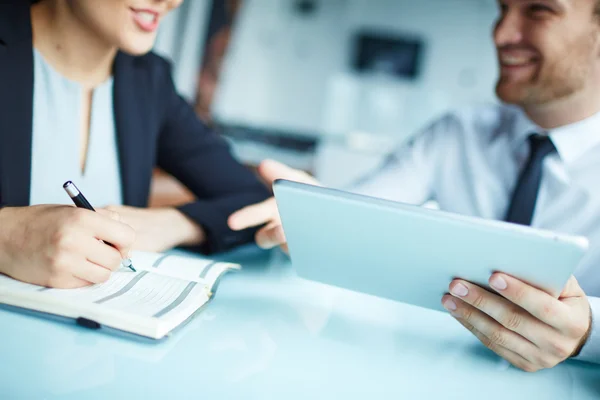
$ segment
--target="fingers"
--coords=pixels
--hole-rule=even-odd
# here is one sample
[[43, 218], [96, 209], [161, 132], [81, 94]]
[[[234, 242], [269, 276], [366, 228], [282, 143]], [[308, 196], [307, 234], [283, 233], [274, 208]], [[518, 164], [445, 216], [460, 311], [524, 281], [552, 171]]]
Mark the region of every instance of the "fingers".
[[111, 270], [98, 265], [86, 260], [86, 261], [74, 265], [72, 273], [74, 277], [87, 282], [94, 284], [106, 282], [110, 277], [112, 273]]
[[[264, 249], [270, 249], [277, 246], [286, 244], [286, 238], [282, 226], [279, 224], [271, 224], [261, 229], [256, 233], [255, 240], [258, 246]], [[287, 253], [287, 245], [284, 249]]]
[[100, 213], [90, 213], [87, 215], [88, 221], [87, 225], [91, 231], [93, 236], [96, 238], [114, 245], [121, 254], [122, 258], [127, 258], [135, 239], [135, 231], [127, 224], [115, 220], [116, 216], [107, 217], [107, 211]]
[[[234, 213], [229, 217], [228, 226], [233, 230], [237, 231], [274, 222], [280, 223], [279, 215], [276, 202], [274, 198], [270, 198], [263, 202], [246, 207]], [[302, 171], [291, 168], [274, 160], [265, 160], [260, 165], [258, 170], [260, 175], [268, 184], [272, 184], [276, 179], [284, 179], [317, 185], [318, 183], [314, 178]], [[268, 245], [267, 239], [271, 234], [275, 235], [275, 239], [279, 240], [280, 232], [260, 234], [261, 243]]]
[[258, 171], [260, 175], [268, 184], [272, 184], [275, 180], [280, 179], [288, 179], [290, 180], [297, 176], [299, 171], [296, 170], [289, 167], [288, 166], [274, 160], [266, 160], [261, 162], [258, 168]]
[[[589, 316], [586, 297], [573, 298], [570, 306], [514, 278], [503, 275], [500, 282], [497, 273], [490, 280], [490, 285], [500, 292], [506, 293], [506, 298], [490, 292], [478, 286], [458, 279], [453, 281], [450, 286], [451, 295], [445, 295], [442, 300], [445, 308], [456, 318], [467, 322], [488, 338], [484, 342], [489, 348], [503, 347], [525, 358], [530, 364], [527, 368], [539, 369], [552, 367], [568, 358], [579, 345], [589, 326]], [[543, 321], [553, 321], [556, 317], [560, 320], [560, 328], [551, 326]]]
[[520, 335], [528, 340], [537, 344], [543, 344], [556, 338], [558, 334], [555, 330], [546, 324], [534, 317], [522, 308], [506, 299], [494, 293], [492, 293], [478, 286], [462, 280], [456, 279], [450, 284], [449, 289], [450, 293], [457, 301], [456, 303], [458, 308], [454, 313], [472, 313], [472, 309], [476, 309], [490, 317], [505, 328]]
[[546, 293], [506, 274], [496, 273], [491, 276], [489, 282], [490, 286], [503, 297], [525, 310], [536, 318], [550, 326], [554, 327], [560, 330], [569, 319], [569, 307]]
[[81, 254], [71, 253], [63, 253], [56, 257], [55, 262], [48, 267], [47, 276], [42, 283], [45, 286], [55, 288], [61, 288], [65, 289], [83, 287], [91, 284], [104, 282], [110, 278], [112, 272], [110, 269], [100, 266], [89, 261], [84, 258]]
[[490, 338], [481, 332], [467, 321], [457, 318], [458, 322], [466, 328], [472, 333], [487, 347], [499, 356], [507, 361], [515, 367], [528, 372], [534, 372], [539, 369], [535, 365], [525, 358], [517, 353], [506, 348], [505, 347], [492, 345]]
[[122, 259], [121, 253], [116, 249], [100, 241], [93, 238], [91, 238], [83, 245], [85, 253], [87, 256], [87, 261], [114, 272], [120, 267]]
[[443, 299], [443, 303], [446, 307], [449, 301], [453, 301], [456, 305], [456, 310], [451, 310], [451, 314], [458, 319], [466, 322], [482, 334], [486, 336], [488, 342], [484, 344], [493, 350], [497, 347], [503, 347], [523, 356], [537, 354], [537, 348], [533, 343], [517, 333], [505, 327], [490, 316], [471, 305], [459, 299], [446, 295]]
[[70, 288], [82, 287], [90, 284], [94, 284], [106, 282], [110, 277], [112, 273], [120, 267], [122, 258], [121, 253], [116, 249], [108, 245], [93, 237], [82, 238], [80, 245], [80, 255], [87, 258], [72, 258], [67, 256], [64, 261], [69, 261], [65, 271], [68, 278], [53, 286], [57, 287]]
[[261, 202], [244, 208], [231, 215], [228, 220], [228, 224], [231, 229], [237, 231], [252, 227], [259, 226], [279, 219], [277, 206], [274, 197]]
[[318, 185], [318, 182], [311, 176], [303, 171], [291, 168], [279, 162], [272, 160], [265, 160], [259, 165], [258, 170], [261, 177], [270, 185], [277, 179], [284, 179], [304, 183]]
[[97, 213], [118, 222], [123, 222], [121, 215], [113, 208], [115, 207], [107, 207], [105, 208], [96, 210]]

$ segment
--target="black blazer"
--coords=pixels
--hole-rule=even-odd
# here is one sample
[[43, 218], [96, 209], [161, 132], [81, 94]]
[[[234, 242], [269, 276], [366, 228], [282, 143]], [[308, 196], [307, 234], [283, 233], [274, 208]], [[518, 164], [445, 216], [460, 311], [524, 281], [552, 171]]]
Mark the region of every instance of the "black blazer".
[[[255, 229], [236, 233], [229, 229], [226, 222], [231, 213], [247, 205], [267, 199], [269, 192], [253, 174], [233, 158], [225, 141], [206, 127], [197, 117], [192, 108], [176, 93], [168, 62], [153, 53], [138, 57], [118, 53], [113, 67], [114, 83], [114, 109], [124, 205], [147, 207], [153, 167], [158, 166], [174, 176], [190, 189], [199, 200], [178, 208], [205, 229], [208, 239], [202, 251], [209, 252], [223, 251], [252, 240]], [[31, 173], [32, 128], [34, 75], [33, 68], [32, 35], [29, 2], [21, 0], [5, 0], [0, 3], [0, 206], [29, 206]]]

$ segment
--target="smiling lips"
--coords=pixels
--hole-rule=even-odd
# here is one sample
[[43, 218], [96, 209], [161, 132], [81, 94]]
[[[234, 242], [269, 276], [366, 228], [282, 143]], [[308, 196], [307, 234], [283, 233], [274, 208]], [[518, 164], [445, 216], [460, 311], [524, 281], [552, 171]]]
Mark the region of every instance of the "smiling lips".
[[146, 32], [154, 32], [158, 28], [159, 22], [159, 13], [152, 10], [146, 9], [131, 9], [133, 14], [133, 18], [136, 23], [140, 29]]
[[534, 60], [530, 57], [519, 56], [507, 55], [502, 55], [501, 53], [500, 60], [500, 61], [503, 66], [514, 67], [523, 66], [527, 65], [532, 64]]
[[538, 64], [539, 58], [538, 56], [530, 51], [526, 51], [514, 49], [501, 49], [498, 53], [498, 58], [502, 73], [505, 78], [520, 80], [523, 79], [527, 79], [531, 74], [533, 68]]

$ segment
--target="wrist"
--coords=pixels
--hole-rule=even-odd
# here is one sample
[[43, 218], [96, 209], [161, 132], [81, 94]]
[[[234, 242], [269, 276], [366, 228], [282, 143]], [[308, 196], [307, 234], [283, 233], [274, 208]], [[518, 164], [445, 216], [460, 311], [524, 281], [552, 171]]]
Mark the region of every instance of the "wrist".
[[588, 303], [589, 311], [589, 316], [588, 329], [587, 329], [585, 334], [584, 335], [581, 339], [578, 345], [570, 357], [577, 357], [581, 352], [581, 351], [587, 342], [591, 334], [593, 323], [591, 306]]
[[203, 229], [197, 224], [178, 210], [175, 208], [161, 208], [164, 217], [162, 226], [169, 227], [170, 236], [172, 247], [185, 246], [191, 246], [200, 245], [205, 239], [205, 234]]

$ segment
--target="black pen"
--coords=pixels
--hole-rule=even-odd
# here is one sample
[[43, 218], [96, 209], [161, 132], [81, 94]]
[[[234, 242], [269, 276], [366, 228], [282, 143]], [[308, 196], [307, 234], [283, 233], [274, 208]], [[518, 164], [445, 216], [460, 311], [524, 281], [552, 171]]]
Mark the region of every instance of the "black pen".
[[[78, 208], [83, 208], [92, 211], [96, 211], [93, 207], [79, 190], [73, 182], [67, 181], [63, 186], [64, 189]], [[122, 265], [130, 269], [135, 272], [137, 271], [133, 266], [130, 258], [122, 259]], [[104, 241], [103, 242], [112, 247], [116, 247], [110, 243]]]

